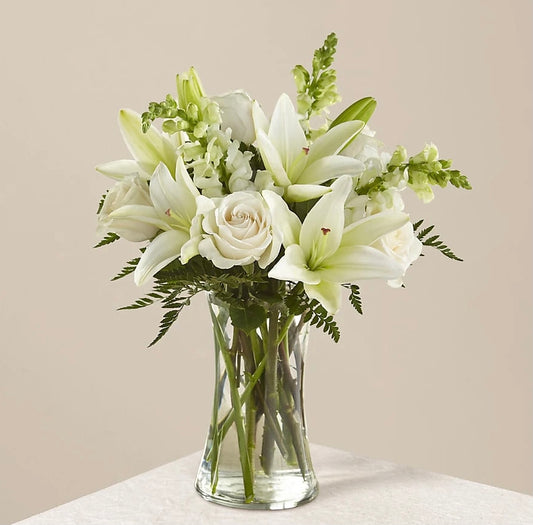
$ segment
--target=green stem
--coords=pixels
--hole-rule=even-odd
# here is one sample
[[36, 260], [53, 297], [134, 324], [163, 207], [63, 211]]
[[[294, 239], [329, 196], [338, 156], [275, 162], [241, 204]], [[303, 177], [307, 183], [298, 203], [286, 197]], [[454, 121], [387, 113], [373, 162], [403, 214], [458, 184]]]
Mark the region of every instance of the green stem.
[[303, 478], [305, 479], [307, 474], [308, 469], [306, 451], [305, 449], [302, 423], [297, 410], [295, 410], [294, 403], [290, 394], [282, 387], [280, 391], [281, 410], [280, 412], [282, 417], [287, 425], [292, 437], [292, 442], [294, 446], [299, 468]]
[[219, 382], [220, 376], [220, 366], [219, 359], [215, 359], [215, 388], [213, 406], [213, 410], [211, 427], [211, 431], [213, 442], [209, 455], [213, 457], [211, 461], [211, 489], [213, 494], [215, 493], [218, 481], [218, 464], [220, 449], [220, 436], [217, 431], [220, 400], [220, 391], [221, 391]]
[[[272, 306], [270, 311], [266, 354], [267, 352], [267, 361], [265, 371], [265, 380], [264, 384], [265, 396], [265, 408], [269, 411], [271, 416], [275, 419], [278, 411], [279, 403], [279, 398], [277, 388], [277, 365], [278, 313], [279, 311], [277, 306]], [[265, 474], [270, 475], [274, 456], [274, 436], [271, 425], [264, 424], [261, 461]]]
[[[234, 412], [234, 417], [237, 433], [240, 459], [246, 503], [253, 501], [254, 496], [253, 477], [251, 465], [247, 447], [247, 440], [242, 409], [241, 398], [239, 394], [237, 380], [231, 354], [225, 342], [223, 331], [211, 307], [211, 313], [214, 329], [215, 337], [218, 342], [220, 351], [225, 363], [230, 390], [231, 401]], [[236, 332], [233, 336], [236, 337]]]
[[[264, 357], [257, 367], [253, 374], [251, 376], [240, 398], [241, 406], [248, 402], [250, 396], [254, 387], [257, 383], [263, 373], [266, 363], [266, 357]], [[223, 420], [219, 423], [217, 432], [220, 434], [220, 441], [221, 443], [234, 422], [235, 411], [233, 406]]]
[[[281, 366], [280, 391], [280, 402], [282, 409], [280, 413], [284, 422], [284, 427], [286, 424], [292, 437], [292, 441], [300, 470], [304, 479], [308, 468], [307, 461], [307, 454], [303, 432], [305, 432], [301, 415], [302, 403], [300, 394], [301, 388], [294, 379], [291, 372], [288, 339], [288, 333], [279, 348], [279, 354]], [[298, 344], [295, 340], [294, 351], [299, 352]]]
[[293, 321], [295, 316], [293, 315], [289, 315], [286, 320], [280, 332], [277, 340], [277, 344], [280, 344], [286, 336]]
[[[247, 437], [247, 446], [251, 469], [252, 481], [254, 478], [254, 465], [256, 434], [256, 416], [257, 410], [253, 391], [248, 398], [245, 405], [245, 425]], [[255, 371], [255, 365], [254, 358], [251, 346], [251, 340], [246, 336], [244, 332], [240, 331], [239, 332], [240, 347], [243, 359], [247, 378], [250, 379]]]

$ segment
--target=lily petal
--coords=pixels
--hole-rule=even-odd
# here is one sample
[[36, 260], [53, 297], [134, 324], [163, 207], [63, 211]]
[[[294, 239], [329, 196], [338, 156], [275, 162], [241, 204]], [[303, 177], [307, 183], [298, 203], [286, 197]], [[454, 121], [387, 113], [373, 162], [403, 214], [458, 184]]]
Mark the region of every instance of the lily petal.
[[154, 225], [163, 230], [167, 230], [169, 226], [159, 215], [153, 206], [143, 205], [124, 205], [110, 213], [109, 217], [113, 219], [130, 219]]
[[359, 160], [344, 156], [332, 155], [333, 156], [322, 157], [306, 167], [295, 182], [299, 184], [320, 184], [324, 182], [343, 175], [359, 175], [364, 171], [365, 167], [363, 163]]
[[151, 126], [147, 132], [143, 133], [142, 129], [141, 116], [137, 113], [128, 109], [122, 109], [119, 115], [119, 124], [124, 141], [135, 159], [139, 162], [143, 170], [151, 174], [160, 162], [164, 162], [171, 170], [174, 170], [176, 159], [176, 154], [171, 142], [162, 135], [155, 127]]
[[142, 178], [149, 179], [149, 175], [142, 169], [137, 161], [129, 159], [113, 161], [96, 166], [96, 171], [115, 180], [121, 180], [128, 176], [140, 175]]
[[298, 243], [301, 227], [301, 223], [297, 215], [290, 210], [283, 198], [274, 192], [265, 189], [262, 194], [270, 210], [271, 216], [276, 219], [272, 221], [273, 228], [277, 230], [285, 247]]
[[332, 155], [336, 155], [346, 147], [364, 127], [366, 123], [356, 120], [355, 121], [345, 122], [332, 128], [326, 133], [314, 141], [309, 150], [308, 157], [308, 164], [312, 163], [320, 158]]
[[288, 95], [282, 94], [279, 98], [277, 103], [274, 109], [268, 134], [268, 137], [280, 155], [282, 163], [287, 173], [295, 160], [302, 152], [307, 145], [307, 140], [304, 132], [301, 126], [295, 109]]
[[285, 196], [286, 200], [290, 202], [303, 202], [320, 197], [331, 191], [331, 187], [313, 184], [294, 184], [286, 187]]
[[305, 291], [309, 298], [318, 300], [330, 314], [335, 314], [340, 308], [342, 296], [342, 290], [341, 285], [333, 282], [321, 281], [320, 283], [315, 285], [309, 284], [304, 284]]
[[134, 273], [134, 280], [137, 285], [140, 286], [160, 270], [179, 256], [182, 247], [189, 239], [189, 235], [184, 232], [176, 230], [170, 230], [160, 234], [154, 239], [150, 243], [141, 257]]
[[288, 186], [291, 182], [283, 165], [282, 159], [279, 153], [264, 131], [260, 130], [257, 130], [256, 135], [256, 144], [267, 169], [272, 175], [275, 182], [278, 186]]
[[177, 166], [176, 179], [173, 178], [165, 164], [160, 163], [154, 172], [150, 185], [150, 195], [155, 208], [162, 214], [168, 214], [172, 211], [172, 216], [184, 223], [183, 226], [188, 231], [191, 222], [196, 213], [196, 198], [199, 194], [198, 189], [193, 185], [180, 157], [177, 162]]
[[320, 266], [322, 261], [337, 250], [340, 244], [344, 227], [344, 203], [352, 187], [352, 177], [344, 176], [335, 181], [331, 187], [331, 192], [321, 197], [305, 218], [300, 233], [300, 245], [310, 268], [314, 269]]
[[345, 228], [341, 242], [341, 248], [349, 246], [362, 245], [368, 246], [375, 242], [379, 238], [402, 227], [410, 220], [407, 214], [399, 212], [388, 212], [384, 211], [357, 221]]
[[321, 279], [338, 283], [352, 283], [359, 280], [379, 278], [388, 279], [394, 279], [403, 275], [403, 267], [391, 257], [372, 247], [366, 246], [357, 246], [349, 248], [342, 248], [322, 263], [320, 270], [316, 272], [320, 275]]
[[269, 277], [274, 279], [308, 283], [309, 284], [318, 284], [321, 280], [316, 273], [307, 269], [307, 265], [303, 251], [299, 245], [293, 244], [285, 249], [285, 254], [272, 269], [268, 274]]
[[263, 110], [258, 102], [255, 99], [252, 103], [252, 116], [254, 124], [256, 135], [259, 130], [264, 131], [265, 135], [267, 132], [268, 134], [269, 122]]

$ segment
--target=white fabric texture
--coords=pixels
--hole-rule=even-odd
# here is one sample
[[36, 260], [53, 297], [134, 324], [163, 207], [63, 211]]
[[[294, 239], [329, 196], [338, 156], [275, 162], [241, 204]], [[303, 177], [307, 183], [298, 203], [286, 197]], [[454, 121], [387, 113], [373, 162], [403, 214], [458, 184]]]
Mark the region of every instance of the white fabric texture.
[[232, 509], [204, 501], [196, 492], [193, 485], [200, 458], [199, 452], [149, 471], [107, 488], [21, 521], [14, 525], [208, 525], [270, 524], [311, 525], [317, 524], [400, 525], [533, 525], [533, 497], [523, 494], [379, 460], [358, 457], [346, 452], [314, 444], [311, 451], [320, 486], [320, 492], [316, 500], [295, 509], [275, 511], [257, 511]]

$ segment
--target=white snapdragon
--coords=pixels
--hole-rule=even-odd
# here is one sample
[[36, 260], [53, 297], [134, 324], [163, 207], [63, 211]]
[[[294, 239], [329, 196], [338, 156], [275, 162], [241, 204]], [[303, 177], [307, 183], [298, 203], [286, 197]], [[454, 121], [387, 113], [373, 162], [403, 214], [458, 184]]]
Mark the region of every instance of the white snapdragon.
[[245, 191], [256, 190], [252, 181], [251, 181], [253, 173], [250, 165], [250, 161], [252, 157], [252, 153], [248, 151], [244, 152], [244, 153], [239, 150], [239, 142], [235, 141], [232, 141], [229, 146], [227, 152], [227, 156], [225, 164], [226, 172], [230, 174], [228, 184], [229, 190], [233, 193], [239, 191]]
[[140, 221], [135, 218], [126, 216], [116, 218], [111, 215], [124, 206], [139, 205], [152, 206], [148, 185], [145, 179], [138, 175], [131, 175], [125, 177], [114, 185], [112, 189], [107, 193], [101, 210], [98, 216], [97, 234], [102, 237], [109, 232], [113, 232], [121, 237], [133, 242], [139, 242], [151, 239], [155, 236], [159, 229], [157, 226]]
[[264, 268], [274, 260], [279, 253], [281, 242], [279, 238], [273, 231], [271, 214], [259, 192], [245, 192], [239, 191], [218, 199], [209, 199], [203, 196], [198, 199], [199, 210], [204, 216], [202, 226], [205, 233], [198, 247], [200, 255], [212, 261], [216, 267], [225, 269], [235, 266], [243, 266], [257, 261], [260, 267]]

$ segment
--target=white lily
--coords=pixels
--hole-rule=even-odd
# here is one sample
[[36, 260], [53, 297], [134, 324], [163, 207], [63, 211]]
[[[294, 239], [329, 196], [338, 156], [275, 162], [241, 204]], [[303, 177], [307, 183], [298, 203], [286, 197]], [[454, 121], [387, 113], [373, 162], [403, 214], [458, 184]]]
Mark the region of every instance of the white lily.
[[304, 201], [319, 197], [330, 191], [329, 187], [321, 184], [342, 175], [359, 175], [364, 169], [364, 164], [358, 160], [344, 156], [339, 154], [364, 127], [364, 122], [358, 121], [345, 122], [334, 127], [309, 145], [295, 109], [290, 99], [286, 94], [282, 94], [275, 107], [270, 124], [258, 104], [255, 103], [252, 111], [256, 130], [256, 143], [266, 168], [270, 173], [276, 185], [283, 188], [285, 199], [290, 202]]
[[200, 195], [198, 189], [194, 185], [185, 167], [183, 160], [179, 157], [176, 164], [176, 178], [174, 179], [166, 165], [161, 162], [155, 170], [149, 186], [150, 196], [153, 206], [145, 205], [129, 205], [123, 206], [110, 214], [111, 219], [129, 219], [154, 225], [163, 231], [152, 240], [142, 255], [134, 273], [135, 283], [139, 286], [172, 261], [179, 257], [184, 264], [192, 257], [198, 254], [198, 244], [201, 239], [201, 217], [196, 214], [197, 209], [196, 198]]
[[279, 228], [285, 248], [285, 254], [272, 269], [269, 273], [269, 277], [277, 279], [304, 283], [304, 289], [309, 297], [318, 300], [331, 313], [337, 312], [340, 306], [342, 284], [372, 278], [395, 279], [403, 274], [403, 267], [391, 257], [371, 246], [380, 237], [398, 229], [408, 222], [408, 215], [398, 212], [387, 212], [379, 213], [355, 222], [345, 227], [344, 204], [352, 186], [352, 177], [343, 175], [332, 184], [330, 193], [323, 196], [310, 211], [302, 224], [296, 215], [290, 211], [285, 201], [274, 192], [264, 190], [263, 195], [269, 206]]
[[145, 134], [142, 130], [141, 116], [133, 110], [124, 109], [119, 112], [119, 126], [124, 140], [134, 159], [126, 159], [108, 162], [97, 166], [96, 170], [105, 175], [116, 180], [122, 180], [125, 176], [138, 175], [148, 180], [160, 162], [164, 163], [173, 174], [177, 159], [176, 148], [177, 144], [173, 144], [173, 140], [179, 139], [178, 134], [172, 139], [166, 137], [152, 125]]

